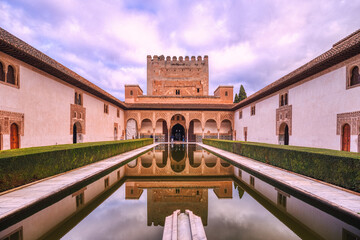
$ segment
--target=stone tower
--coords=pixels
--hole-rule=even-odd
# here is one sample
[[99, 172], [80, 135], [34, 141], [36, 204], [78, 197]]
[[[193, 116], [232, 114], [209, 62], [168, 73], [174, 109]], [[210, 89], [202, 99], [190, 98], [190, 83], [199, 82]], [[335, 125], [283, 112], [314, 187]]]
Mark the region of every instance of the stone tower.
[[209, 93], [209, 77], [208, 56], [203, 56], [205, 58], [192, 56], [190, 60], [188, 56], [184, 58], [180, 56], [178, 60], [175, 56], [171, 59], [170, 55], [166, 57], [162, 55], [158, 57], [156, 54], [153, 58], [149, 55], [147, 57], [147, 95], [160, 96], [207, 96]]

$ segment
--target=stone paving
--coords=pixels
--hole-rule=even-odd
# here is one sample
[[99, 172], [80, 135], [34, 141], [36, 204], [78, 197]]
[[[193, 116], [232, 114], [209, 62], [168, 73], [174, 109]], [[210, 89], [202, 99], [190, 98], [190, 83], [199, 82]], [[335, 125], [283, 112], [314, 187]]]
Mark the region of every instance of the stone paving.
[[284, 170], [269, 165], [252, 159], [248, 158], [223, 150], [210, 146], [198, 143], [200, 146], [228, 159], [233, 162], [249, 168], [263, 175], [276, 180], [297, 190], [306, 194], [309, 194], [330, 204], [331, 205], [339, 207], [348, 212], [360, 218], [360, 194], [326, 183]]
[[25, 208], [60, 191], [69, 187], [80, 181], [91, 177], [122, 162], [132, 158], [156, 146], [158, 144], [152, 144], [147, 146], [143, 147], [118, 155], [77, 169], [42, 180], [35, 183], [26, 185], [22, 187], [12, 190], [0, 194], [0, 219], [1, 219], [15, 212], [20, 211]]

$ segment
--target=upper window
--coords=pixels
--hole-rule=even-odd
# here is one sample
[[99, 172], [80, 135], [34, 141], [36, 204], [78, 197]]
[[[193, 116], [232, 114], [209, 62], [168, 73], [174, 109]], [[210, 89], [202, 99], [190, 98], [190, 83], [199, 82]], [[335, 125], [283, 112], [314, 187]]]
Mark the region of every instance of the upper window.
[[201, 92], [200, 91], [200, 88], [197, 88], [197, 93]]
[[251, 106], [251, 116], [255, 115], [256, 111], [255, 113], [255, 106]]
[[117, 116], [119, 119], [120, 115], [120, 111], [121, 110], [117, 109]]
[[13, 65], [9, 65], [5, 64], [2, 62], [0, 62], [0, 82], [3, 82], [8, 83], [8, 84], [17, 86], [18, 84], [18, 82], [16, 76], [16, 69]]
[[282, 93], [284, 94], [280, 94], [279, 97], [279, 106], [282, 107], [280, 106], [284, 106], [288, 105], [288, 93]]
[[225, 92], [225, 96], [228, 96], [228, 92], [226, 90]]
[[108, 114], [109, 112], [109, 105], [108, 104], [104, 104], [104, 113]]
[[82, 103], [82, 94], [77, 92], [75, 92], [74, 100], [74, 104], [81, 105], [82, 105], [83, 101]]
[[130, 96], [134, 95], [133, 94], [133, 91], [131, 89], [130, 91]]
[[239, 119], [242, 119], [242, 111], [239, 111]]
[[176, 95], [180, 95], [180, 90], [176, 90]]
[[0, 81], [6, 82], [5, 81], [5, 75], [4, 68], [1, 62], [0, 63]]
[[15, 72], [13, 67], [12, 66], [8, 66], [7, 77], [7, 82], [11, 84], [15, 84]]
[[355, 66], [352, 70], [351, 72], [350, 85], [351, 86], [357, 85], [360, 84], [360, 80], [359, 67]]

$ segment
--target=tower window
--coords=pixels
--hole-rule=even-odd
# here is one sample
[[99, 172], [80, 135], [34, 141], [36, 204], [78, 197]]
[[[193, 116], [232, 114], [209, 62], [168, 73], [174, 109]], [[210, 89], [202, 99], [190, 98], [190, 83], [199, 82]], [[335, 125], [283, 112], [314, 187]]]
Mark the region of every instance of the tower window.
[[176, 90], [176, 95], [180, 95], [180, 90]]
[[133, 92], [134, 91], [130, 90], [130, 96], [133, 96]]
[[225, 96], [228, 96], [228, 92], [226, 90], [225, 92]]
[[201, 92], [200, 91], [200, 88], [197, 88], [197, 93]]

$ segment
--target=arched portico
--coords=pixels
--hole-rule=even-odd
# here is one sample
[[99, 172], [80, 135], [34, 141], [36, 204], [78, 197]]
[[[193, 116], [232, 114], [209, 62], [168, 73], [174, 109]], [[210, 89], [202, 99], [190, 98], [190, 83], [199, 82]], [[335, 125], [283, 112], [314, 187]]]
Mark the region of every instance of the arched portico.
[[208, 119], [205, 123], [204, 130], [204, 134], [203, 138], [217, 139], [218, 137], [218, 133], [217, 124], [215, 120], [213, 119]]
[[171, 119], [171, 125], [170, 131], [171, 141], [187, 141], [187, 132], [185, 118], [183, 115], [179, 114], [175, 114]]
[[169, 141], [168, 139], [169, 135], [168, 128], [167, 129], [167, 124], [166, 120], [161, 118], [156, 121], [155, 128], [155, 142], [165, 142]]
[[138, 129], [137, 125], [137, 121], [136, 120], [131, 118], [130, 120], [129, 118], [126, 124], [126, 139], [134, 139], [138, 138], [138, 134], [137, 129]]
[[144, 119], [141, 121], [141, 125], [139, 133], [140, 133], [140, 138], [153, 138], [154, 132], [153, 126], [152, 125], [152, 121], [149, 119]]
[[232, 133], [233, 132], [232, 125], [231, 121], [227, 119], [226, 119], [221, 122], [219, 132], [219, 139], [230, 140], [234, 139], [233, 138]]
[[202, 126], [201, 121], [197, 119], [194, 119], [190, 121], [188, 132], [189, 132], [188, 141], [191, 142], [201, 142], [202, 140]]

